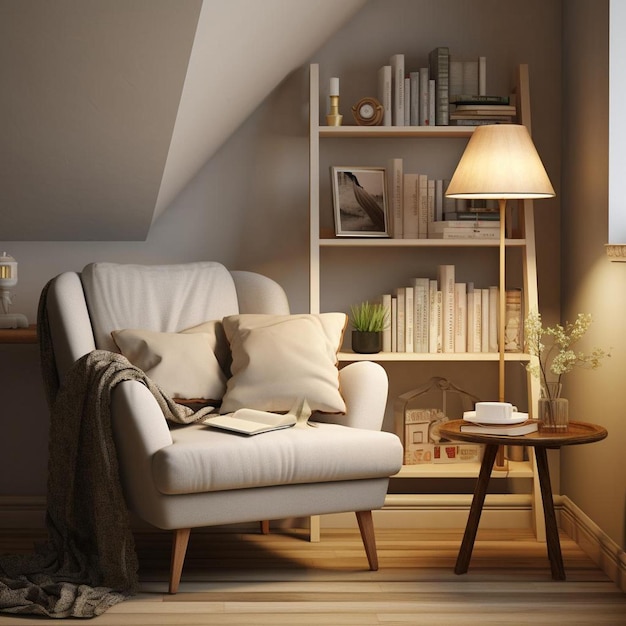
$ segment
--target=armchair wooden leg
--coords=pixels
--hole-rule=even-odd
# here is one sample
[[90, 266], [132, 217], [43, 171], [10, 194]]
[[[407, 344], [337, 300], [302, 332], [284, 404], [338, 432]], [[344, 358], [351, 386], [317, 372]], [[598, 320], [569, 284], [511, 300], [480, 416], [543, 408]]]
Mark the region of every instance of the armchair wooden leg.
[[184, 562], [189, 538], [191, 529], [188, 528], [184, 529], [178, 529], [173, 532], [172, 552], [170, 573], [169, 590], [169, 594], [175, 594], [178, 590]]
[[375, 536], [372, 513], [371, 511], [357, 511], [356, 515], [362, 539], [364, 545], [370, 568], [373, 572], [378, 570], [378, 560]]

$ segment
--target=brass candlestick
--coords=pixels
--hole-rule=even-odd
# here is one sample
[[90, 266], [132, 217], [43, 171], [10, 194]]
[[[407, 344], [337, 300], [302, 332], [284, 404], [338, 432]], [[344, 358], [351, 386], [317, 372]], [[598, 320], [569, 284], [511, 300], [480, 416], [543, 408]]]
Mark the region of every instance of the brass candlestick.
[[330, 95], [330, 113], [326, 116], [327, 126], [342, 126], [342, 116], [339, 112], [339, 95]]

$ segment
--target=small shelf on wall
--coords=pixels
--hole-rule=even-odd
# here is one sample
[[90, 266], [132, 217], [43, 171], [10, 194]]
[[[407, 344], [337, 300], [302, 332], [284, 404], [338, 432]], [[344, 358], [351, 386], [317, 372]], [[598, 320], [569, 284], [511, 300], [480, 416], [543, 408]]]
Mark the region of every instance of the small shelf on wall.
[[[464, 247], [498, 247], [500, 242], [496, 239], [410, 239], [388, 238], [337, 238], [329, 237], [320, 239], [318, 243], [320, 247], [330, 247], [353, 248], [365, 247], [370, 248], [384, 248], [405, 247], [413, 248], [426, 247], [424, 248], [445, 247], [455, 248]], [[526, 245], [526, 239], [506, 239], [504, 244], [508, 247], [522, 247]]]
[[37, 332], [36, 325], [32, 324], [28, 328], [6, 329], [0, 329], [0, 344], [36, 344], [38, 340], [37, 337]]

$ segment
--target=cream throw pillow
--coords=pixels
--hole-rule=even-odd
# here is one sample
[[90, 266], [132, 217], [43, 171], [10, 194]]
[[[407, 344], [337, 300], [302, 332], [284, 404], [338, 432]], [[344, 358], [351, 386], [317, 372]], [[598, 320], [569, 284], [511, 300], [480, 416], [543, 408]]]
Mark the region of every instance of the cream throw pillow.
[[317, 315], [310, 314], [282, 315], [246, 314], [225, 317], [222, 321], [227, 338], [230, 343], [232, 361], [231, 368], [232, 376], [228, 381], [221, 408], [223, 414], [243, 408], [280, 412], [289, 410], [297, 399], [305, 397], [311, 410], [332, 413], [345, 413], [346, 407], [340, 392], [336, 354], [341, 344], [348, 317], [342, 313], [325, 313]]
[[198, 332], [198, 326], [178, 333], [165, 333], [148, 330], [134, 329], [115, 330], [111, 333], [114, 341], [123, 355], [134, 365], [142, 370], [166, 393], [176, 399], [215, 403], [220, 401], [226, 389], [226, 377], [215, 352], [223, 354], [223, 347], [218, 349], [221, 326], [220, 322], [208, 322], [200, 326], [205, 332]]

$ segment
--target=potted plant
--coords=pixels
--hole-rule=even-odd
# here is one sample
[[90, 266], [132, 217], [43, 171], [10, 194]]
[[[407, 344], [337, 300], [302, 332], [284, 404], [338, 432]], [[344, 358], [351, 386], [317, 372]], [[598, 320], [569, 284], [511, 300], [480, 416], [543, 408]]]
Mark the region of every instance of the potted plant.
[[351, 321], [353, 329], [352, 334], [352, 348], [355, 353], [370, 354], [379, 352], [382, 348], [382, 333], [389, 324], [389, 312], [387, 307], [379, 303], [371, 303], [367, 301], [351, 307]]

